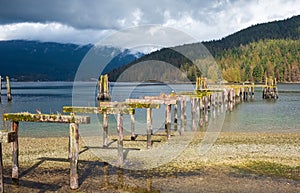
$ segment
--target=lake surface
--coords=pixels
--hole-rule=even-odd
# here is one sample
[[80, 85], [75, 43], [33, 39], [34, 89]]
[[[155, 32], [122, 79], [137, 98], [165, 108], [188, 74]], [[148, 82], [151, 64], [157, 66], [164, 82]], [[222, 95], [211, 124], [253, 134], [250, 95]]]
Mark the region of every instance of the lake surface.
[[[300, 84], [281, 84], [278, 86], [279, 92], [279, 100], [263, 100], [261, 90], [257, 87], [254, 100], [250, 100], [237, 105], [235, 109], [231, 112], [226, 112], [224, 121], [222, 131], [243, 132], [287, 132], [291, 133], [300, 132]], [[73, 82], [11, 82], [13, 101], [8, 103], [6, 96], [5, 89], [2, 89], [2, 98], [0, 114], [15, 112], [29, 112], [36, 113], [36, 109], [44, 113], [62, 113], [62, 106], [69, 106], [77, 103], [82, 93], [83, 98], [88, 95], [93, 100], [89, 101], [80, 101], [84, 104], [90, 106], [95, 106], [96, 86], [96, 82], [82, 82], [76, 83], [76, 87], [73, 88]], [[145, 84], [125, 83], [112, 83], [111, 86], [113, 100], [123, 101], [127, 98], [139, 98], [143, 96], [154, 96], [163, 93], [170, 93], [173, 91], [187, 91], [193, 89], [193, 85], [172, 84], [168, 85], [149, 83]], [[20, 136], [37, 137], [68, 136], [68, 125], [60, 124], [26, 123], [21, 122], [20, 125]], [[1, 121], [0, 129], [5, 129], [9, 127], [9, 123]], [[162, 119], [163, 109], [156, 115]], [[153, 114], [155, 120], [155, 110]], [[139, 115], [137, 115], [137, 120], [139, 119]]]

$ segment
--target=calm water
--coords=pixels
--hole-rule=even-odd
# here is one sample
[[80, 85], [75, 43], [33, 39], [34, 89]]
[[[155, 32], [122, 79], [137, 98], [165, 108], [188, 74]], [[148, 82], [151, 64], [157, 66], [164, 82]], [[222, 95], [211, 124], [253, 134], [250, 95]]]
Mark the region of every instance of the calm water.
[[[300, 132], [300, 84], [283, 84], [279, 86], [279, 100], [262, 100], [260, 89], [256, 89], [255, 98], [253, 101], [244, 102], [238, 105], [234, 111], [230, 112], [226, 112], [222, 131], [249, 132]], [[72, 96], [73, 82], [12, 82], [12, 89], [13, 101], [9, 103], [7, 101], [5, 90], [2, 90], [2, 100], [0, 113], [19, 112], [30, 112], [35, 113], [37, 109], [44, 113], [60, 113], [63, 106], [72, 105]], [[164, 93], [169, 93], [173, 90], [178, 91], [184, 91], [193, 89], [192, 85], [181, 85], [135, 84], [130, 83], [116, 84], [112, 84], [111, 88], [112, 90], [113, 100], [124, 100], [127, 98], [138, 98], [142, 96], [157, 95]], [[20, 136], [40, 137], [55, 136], [68, 136], [68, 125], [60, 124], [24, 123], [20, 123]], [[86, 94], [86, 91], [95, 91], [96, 87], [95, 83], [89, 82], [78, 83], [80, 92]], [[4, 123], [1, 119], [1, 129], [9, 128], [9, 123]], [[83, 102], [88, 105], [93, 106], [95, 101]], [[95, 97], [95, 92], [88, 93], [93, 100]]]

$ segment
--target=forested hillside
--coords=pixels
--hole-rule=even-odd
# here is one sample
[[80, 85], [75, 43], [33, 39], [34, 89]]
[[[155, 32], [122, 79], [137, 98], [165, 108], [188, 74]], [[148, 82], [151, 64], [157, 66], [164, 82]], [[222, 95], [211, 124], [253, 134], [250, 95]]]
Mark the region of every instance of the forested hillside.
[[300, 63], [300, 40], [285, 40], [281, 39], [277, 40], [261, 40], [257, 42], [253, 42], [249, 44], [226, 50], [216, 56], [215, 58], [217, 62], [222, 69], [223, 80], [224, 79], [228, 81], [235, 82], [251, 81], [260, 82], [264, 77], [269, 76], [276, 77], [278, 81], [285, 82], [293, 82], [300, 81], [299, 65]]
[[[211, 67], [211, 60], [207, 60], [207, 63], [204, 69], [195, 68], [195, 64], [199, 66], [199, 61], [206, 62], [204, 58], [208, 54], [201, 55], [197, 50], [202, 44], [207, 48], [214, 58], [222, 74], [223, 79], [229, 82], [239, 82], [250, 81], [261, 82], [267, 76], [271, 76], [275, 77], [282, 82], [291, 82], [300, 81], [300, 16], [297, 16], [284, 20], [255, 25], [228, 36], [220, 40], [185, 45], [167, 49], [163, 49], [147, 55], [123, 67], [110, 72], [110, 77], [114, 80], [128, 68], [141, 62], [152, 60], [149, 64], [161, 61], [169, 63], [180, 70], [187, 75], [190, 80], [194, 81], [196, 76], [202, 75], [207, 76], [216, 69]], [[176, 50], [184, 50], [183, 52], [193, 56], [188, 58], [193, 58], [194, 60], [190, 61], [183, 57], [180, 53], [176, 53]], [[177, 79], [171, 76], [171, 81]]]

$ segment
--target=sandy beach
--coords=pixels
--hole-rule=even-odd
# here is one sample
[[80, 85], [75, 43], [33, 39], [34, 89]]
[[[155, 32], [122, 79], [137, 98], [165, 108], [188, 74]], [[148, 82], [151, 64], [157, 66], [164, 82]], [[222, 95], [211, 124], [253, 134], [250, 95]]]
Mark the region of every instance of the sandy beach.
[[[71, 192], [300, 192], [300, 133], [221, 133], [209, 151], [200, 157], [198, 148], [203, 138], [203, 133], [199, 132], [182, 154], [167, 164], [148, 171], [141, 171], [123, 170], [107, 164], [93, 154], [90, 148], [86, 146], [81, 138], [80, 144], [79, 167], [79, 189]], [[69, 174], [68, 147], [68, 138], [64, 137], [42, 138], [28, 138], [20, 137], [19, 141], [20, 149], [19, 155], [20, 175], [20, 186], [13, 185], [10, 178], [11, 166], [11, 144], [3, 144], [4, 180], [5, 192], [69, 192]]]

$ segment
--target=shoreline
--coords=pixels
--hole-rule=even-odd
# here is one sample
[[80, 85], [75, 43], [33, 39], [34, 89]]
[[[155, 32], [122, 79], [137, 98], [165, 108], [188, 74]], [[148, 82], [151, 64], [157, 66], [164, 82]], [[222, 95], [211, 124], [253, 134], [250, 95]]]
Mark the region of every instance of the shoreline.
[[[244, 184], [236, 185], [236, 187], [229, 185], [233, 180], [253, 186], [253, 190], [267, 192], [279, 192], [283, 190], [290, 192], [299, 192], [300, 188], [299, 184], [300, 180], [300, 133], [240, 133], [222, 132], [208, 153], [204, 156], [196, 156], [198, 153], [198, 146], [201, 142], [203, 138], [203, 133], [197, 131], [197, 134], [188, 147], [176, 158], [170, 162], [164, 165], [149, 171], [140, 171], [120, 170], [113, 166], [107, 165], [95, 156], [90, 148], [86, 147], [82, 139], [80, 141], [79, 170], [80, 187], [78, 191], [86, 192], [99, 191], [99, 187], [105, 192], [118, 192], [120, 189], [119, 184], [122, 183], [123, 189], [130, 187], [139, 188], [147, 190], [147, 183], [151, 177], [151, 186], [154, 192], [160, 190], [164, 192], [188, 192], [202, 189], [208, 191], [205, 187], [201, 187], [201, 184], [211, 188], [214, 192], [222, 190], [224, 192], [239, 192]], [[62, 192], [69, 191], [68, 180], [69, 171], [68, 152], [68, 137], [40, 138], [33, 138], [19, 137], [20, 149], [19, 157], [20, 171], [20, 187], [18, 188], [12, 185], [9, 177], [11, 164], [10, 144], [3, 144], [3, 163], [4, 161], [5, 190], [32, 192], [39, 191], [51, 191]], [[264, 189], [263, 183], [270, 185], [269, 189]], [[105, 167], [107, 167], [109, 175], [105, 175]], [[216, 179], [219, 183], [212, 183]], [[32, 183], [28, 188], [28, 181]], [[110, 179], [107, 185], [106, 178]], [[120, 183], [120, 178], [124, 179]]]

